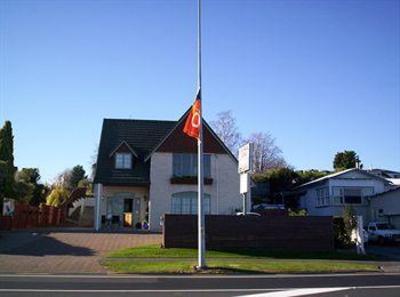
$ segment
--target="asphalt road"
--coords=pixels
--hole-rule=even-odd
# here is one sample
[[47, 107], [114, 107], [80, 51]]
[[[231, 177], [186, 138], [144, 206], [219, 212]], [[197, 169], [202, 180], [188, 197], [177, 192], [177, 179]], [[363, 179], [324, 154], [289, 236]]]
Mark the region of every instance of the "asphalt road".
[[68, 276], [60, 275], [0, 275], [0, 296], [17, 296], [21, 297], [30, 296], [36, 297], [82, 296], [86, 297], [97, 296], [104, 297], [119, 296], [197, 296], [245, 296], [249, 295], [270, 297], [295, 296], [348, 297], [368, 296], [373, 297], [400, 297], [400, 274], [341, 274], [339, 275], [314, 275], [270, 276], [161, 276], [108, 276], [72, 275]]

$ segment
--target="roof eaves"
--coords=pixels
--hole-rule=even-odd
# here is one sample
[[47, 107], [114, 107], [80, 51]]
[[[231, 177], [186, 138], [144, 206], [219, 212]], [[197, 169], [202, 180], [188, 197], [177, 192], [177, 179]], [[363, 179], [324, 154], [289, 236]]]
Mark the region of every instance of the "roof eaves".
[[356, 171], [360, 173], [368, 176], [372, 178], [378, 179], [385, 183], [386, 184], [390, 184], [390, 182], [384, 178], [383, 178], [367, 172], [367, 171], [356, 168], [352, 168], [341, 171], [333, 173], [331, 174], [312, 181], [306, 183], [295, 188], [297, 189], [309, 186], [313, 184], [318, 183], [327, 179], [334, 178], [340, 176], [349, 172]]
[[347, 169], [342, 171], [333, 173], [322, 177], [311, 181], [301, 185], [295, 188], [297, 189], [301, 188], [306, 187], [313, 184], [318, 183], [327, 179], [339, 176], [346, 173], [356, 170], [356, 168], [350, 168], [352, 169]]

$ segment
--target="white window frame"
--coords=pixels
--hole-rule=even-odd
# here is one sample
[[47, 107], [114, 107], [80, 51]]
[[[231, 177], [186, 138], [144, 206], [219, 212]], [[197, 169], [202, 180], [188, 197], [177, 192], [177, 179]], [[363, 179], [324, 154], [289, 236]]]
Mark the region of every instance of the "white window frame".
[[[365, 205], [365, 197], [367, 197], [374, 194], [376, 192], [375, 191], [374, 187], [370, 186], [333, 186], [332, 189], [332, 196], [334, 201], [334, 205], [356, 205], [354, 206], [361, 205]], [[348, 188], [359, 189], [361, 193], [361, 203], [346, 203], [345, 198], [345, 189]], [[368, 188], [369, 195], [365, 193]], [[339, 192], [339, 195], [335, 195], [335, 192]], [[336, 188], [339, 191], [335, 191]]]
[[321, 187], [316, 189], [316, 207], [323, 207], [328, 206], [330, 205], [330, 201], [329, 188], [327, 187]]
[[[198, 158], [197, 154], [183, 153], [173, 153], [172, 164], [172, 171], [173, 169], [172, 175], [176, 177], [197, 177], [197, 158]], [[204, 177], [209, 178], [211, 177], [211, 154], [204, 154], [203, 156], [204, 160], [203, 165], [204, 163]]]
[[115, 168], [118, 169], [132, 169], [132, 154], [130, 153], [115, 153]]
[[[197, 192], [190, 191], [188, 192], [180, 192], [172, 194], [171, 199], [171, 214], [197, 214]], [[203, 201], [204, 210], [204, 214], [211, 214], [211, 195], [205, 193]]]

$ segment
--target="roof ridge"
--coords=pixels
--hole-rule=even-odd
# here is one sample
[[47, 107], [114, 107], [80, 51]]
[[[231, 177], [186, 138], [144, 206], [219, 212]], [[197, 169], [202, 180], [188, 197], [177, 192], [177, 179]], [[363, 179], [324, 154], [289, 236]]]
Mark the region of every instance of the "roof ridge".
[[107, 121], [128, 121], [126, 122], [133, 121], [151, 122], [166, 122], [175, 123], [178, 121], [174, 120], [168, 120], [146, 119], [135, 119], [117, 118], [105, 118], [102, 120]]
[[362, 174], [367, 175], [374, 178], [379, 179], [386, 181], [385, 179], [371, 173], [370, 173], [366, 170], [361, 169], [357, 168], [350, 168], [344, 170], [332, 173], [314, 180], [308, 182], [298, 186], [298, 187], [295, 188], [302, 188], [309, 185], [331, 178], [334, 178], [352, 171], [356, 171]]

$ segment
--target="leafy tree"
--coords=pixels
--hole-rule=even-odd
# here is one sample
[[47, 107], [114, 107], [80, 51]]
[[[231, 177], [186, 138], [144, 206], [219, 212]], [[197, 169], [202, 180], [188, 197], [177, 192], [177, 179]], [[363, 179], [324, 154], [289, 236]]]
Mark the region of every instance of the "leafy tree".
[[242, 140], [241, 134], [239, 133], [238, 128], [236, 124], [236, 120], [233, 115], [231, 111], [224, 111], [217, 114], [217, 120], [213, 121], [210, 123], [215, 132], [228, 148], [236, 155]]
[[297, 174], [292, 168], [288, 167], [283, 167], [281, 168], [272, 168], [265, 171], [261, 173], [254, 174], [252, 178], [255, 183], [267, 183], [269, 186], [269, 194], [265, 197], [263, 202], [261, 197], [254, 197], [258, 203], [264, 202], [271, 203], [283, 203], [288, 208], [298, 208], [298, 203], [297, 201], [290, 192], [294, 188]]
[[[17, 183], [19, 183], [15, 187], [19, 189], [15, 191], [19, 193], [17, 196], [20, 195], [23, 195], [18, 197], [26, 197], [22, 200], [29, 201], [30, 205], [38, 206], [40, 203], [45, 202], [45, 198], [48, 191], [47, 187], [39, 182], [40, 178], [40, 174], [38, 168], [24, 168], [17, 172], [16, 177]], [[31, 185], [32, 192], [29, 195], [27, 194], [24, 195], [24, 191], [28, 190], [28, 188], [25, 184]]]
[[297, 176], [296, 181], [296, 186], [299, 185], [306, 183], [325, 176], [331, 173], [332, 172], [326, 171], [322, 171], [314, 169], [310, 169], [312, 170], [300, 170], [296, 171]]
[[348, 246], [352, 244], [351, 239], [352, 232], [356, 227], [356, 222], [355, 218], [354, 209], [350, 206], [346, 205], [344, 208], [343, 213], [343, 217], [344, 231], [342, 237], [342, 244], [346, 246]]
[[35, 187], [33, 184], [24, 180], [19, 178], [17, 173], [17, 176], [14, 185], [14, 189], [15, 195], [18, 201], [25, 202], [29, 202], [32, 200]]
[[39, 182], [40, 178], [40, 174], [38, 169], [36, 168], [24, 168], [19, 171], [18, 172], [16, 177], [25, 181], [33, 184], [37, 184]]
[[6, 175], [7, 169], [7, 165], [5, 161], [1, 161], [0, 159], [0, 199], [4, 191], [4, 186]]
[[[253, 181], [257, 183], [268, 183], [270, 192], [266, 198], [265, 196], [262, 202], [277, 203], [284, 203], [287, 208], [295, 212], [297, 211], [299, 194], [296, 192], [295, 188], [302, 184], [329, 174], [329, 171], [309, 170], [302, 170], [296, 171], [289, 167], [283, 167], [279, 168], [272, 168], [260, 173], [253, 174]], [[263, 198], [257, 197], [258, 204]]]
[[253, 180], [257, 182], [261, 182], [266, 181], [269, 183], [270, 191], [272, 193], [277, 193], [291, 190], [294, 187], [297, 176], [296, 172], [292, 168], [288, 167], [284, 167], [280, 168], [272, 168], [267, 170], [262, 173], [256, 174], [253, 176]]
[[0, 161], [3, 161], [0, 168], [2, 172], [2, 182], [0, 185], [0, 197], [1, 199], [5, 197], [11, 198], [15, 198], [14, 187], [14, 177], [16, 169], [14, 165], [14, 159], [13, 152], [14, 148], [13, 139], [12, 126], [10, 121], [6, 121], [2, 129], [0, 129]]
[[287, 163], [282, 156], [282, 152], [280, 148], [276, 145], [275, 140], [269, 133], [258, 132], [250, 135], [244, 142], [249, 142], [254, 143], [254, 172], [259, 173], [263, 172], [266, 170], [274, 168], [287, 167]]
[[55, 186], [47, 197], [46, 200], [46, 204], [50, 206], [54, 206], [58, 207], [63, 205], [66, 201], [68, 199], [69, 193], [67, 189], [61, 186]]
[[362, 168], [361, 162], [359, 158], [359, 157], [355, 151], [350, 151], [344, 150], [346, 151], [336, 153], [335, 158], [334, 156], [333, 166], [336, 171], [340, 171], [342, 170], [354, 168], [359, 164], [360, 164], [360, 168]]
[[65, 188], [70, 192], [71, 192], [76, 188], [78, 187], [80, 181], [87, 179], [86, 173], [82, 166], [81, 165], [77, 165], [71, 169], [67, 169], [60, 173], [56, 179], [55, 185], [56, 184]]
[[86, 173], [82, 165], [75, 165], [77, 166], [73, 167], [70, 174], [68, 187], [72, 190], [78, 187], [80, 181], [87, 179]]

